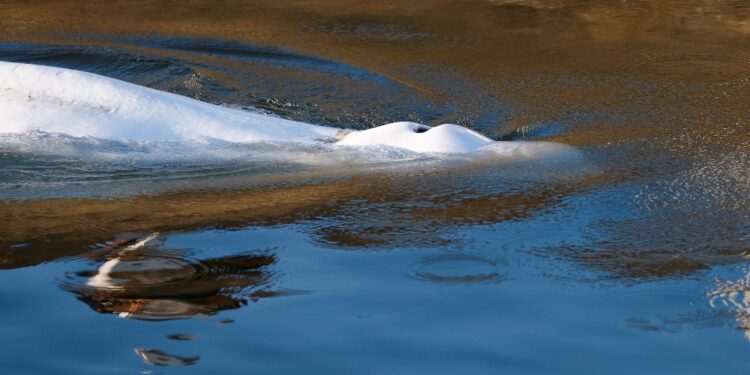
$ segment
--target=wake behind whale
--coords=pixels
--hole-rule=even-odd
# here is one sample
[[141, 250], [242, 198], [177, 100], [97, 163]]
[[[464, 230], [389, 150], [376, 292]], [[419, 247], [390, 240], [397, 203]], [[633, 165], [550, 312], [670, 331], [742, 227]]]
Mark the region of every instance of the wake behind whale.
[[[6, 142], [22, 143], [52, 135], [84, 139], [98, 144], [109, 142], [139, 146], [162, 143], [183, 144], [206, 144], [217, 141], [232, 144], [279, 144], [291, 147], [331, 150], [361, 155], [362, 150], [390, 150], [389, 154], [397, 159], [404, 155], [427, 154], [457, 155], [480, 154], [495, 158], [532, 159], [575, 154], [574, 150], [564, 145], [547, 142], [496, 142], [472, 130], [457, 125], [447, 124], [434, 127], [408, 122], [397, 122], [362, 131], [321, 126], [279, 118], [271, 115], [216, 105], [90, 73], [61, 68], [19, 63], [0, 62], [0, 132]], [[279, 159], [285, 158], [282, 152], [276, 152]]]

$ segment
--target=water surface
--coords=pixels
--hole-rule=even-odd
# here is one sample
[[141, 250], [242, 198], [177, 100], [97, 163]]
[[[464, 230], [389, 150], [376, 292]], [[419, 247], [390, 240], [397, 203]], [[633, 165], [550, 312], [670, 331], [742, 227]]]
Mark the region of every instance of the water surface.
[[608, 1], [430, 1], [408, 6], [395, 2], [277, 1], [241, 3], [192, 1], [179, 6], [159, 1], [88, 3], [70, 1], [0, 2], [0, 59], [80, 69], [206, 101], [317, 124], [362, 129], [404, 119], [428, 124], [459, 123], [498, 140], [555, 141], [575, 147], [584, 157], [576, 160], [490, 160], [422, 155], [386, 150], [344, 154], [326, 148], [212, 143], [197, 148], [175, 143], [126, 143], [39, 133], [0, 138], [0, 326], [2, 368], [15, 373], [301, 373], [583, 373], [744, 373], [750, 368], [749, 255], [750, 246], [750, 7], [743, 1], [612, 2]]

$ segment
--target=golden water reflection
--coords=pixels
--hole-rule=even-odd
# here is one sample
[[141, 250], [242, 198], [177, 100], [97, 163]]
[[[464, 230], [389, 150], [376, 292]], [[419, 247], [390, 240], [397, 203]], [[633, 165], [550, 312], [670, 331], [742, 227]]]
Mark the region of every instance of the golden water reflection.
[[[599, 174], [585, 175], [542, 187], [531, 185], [498, 191], [494, 185], [476, 186], [471, 184], [473, 171], [449, 171], [425, 175], [380, 175], [357, 177], [329, 183], [260, 189], [230, 191], [184, 192], [152, 196], [147, 195], [113, 199], [57, 199], [6, 201], [0, 206], [0, 213], [10, 225], [0, 227], [0, 268], [18, 268], [85, 253], [91, 243], [107, 241], [120, 233], [151, 231], [186, 231], [207, 228], [235, 228], [253, 225], [269, 225], [307, 223], [318, 240], [333, 246], [352, 247], [417, 245], [426, 246], [439, 244], [440, 238], [434, 234], [469, 225], [516, 220], [552, 210], [566, 198], [613, 177]], [[452, 193], [444, 184], [464, 186], [463, 192]], [[12, 246], [18, 244], [25, 246], [20, 251]]]

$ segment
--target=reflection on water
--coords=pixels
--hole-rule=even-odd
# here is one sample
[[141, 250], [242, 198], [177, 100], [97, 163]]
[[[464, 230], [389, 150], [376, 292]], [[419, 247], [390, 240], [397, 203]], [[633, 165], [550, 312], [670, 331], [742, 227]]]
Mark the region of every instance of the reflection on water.
[[750, 268], [744, 272], [743, 277], [737, 280], [718, 282], [716, 288], [707, 293], [709, 300], [710, 306], [718, 311], [727, 311], [734, 314], [738, 328], [744, 331], [745, 336], [750, 342]]
[[120, 239], [90, 253], [85, 256], [101, 262], [95, 271], [80, 271], [68, 274], [66, 280], [60, 284], [63, 289], [74, 294], [96, 312], [114, 314], [122, 318], [149, 320], [164, 320], [213, 315], [222, 310], [241, 308], [249, 301], [281, 294], [268, 289], [267, 285], [270, 281], [272, 274], [267, 268], [275, 262], [273, 255], [237, 255], [228, 257], [198, 260], [190, 260], [179, 250], [164, 249], [157, 246], [158, 234], [153, 234], [142, 238]]
[[501, 276], [497, 268], [497, 262], [486, 259], [480, 256], [461, 254], [448, 255], [444, 255], [429, 257], [421, 260], [415, 267], [413, 277], [427, 281], [441, 283], [470, 283], [494, 281], [500, 280]]
[[184, 341], [189, 341], [194, 340], [199, 338], [199, 337], [191, 335], [185, 334], [171, 334], [166, 337], [171, 340]]
[[141, 357], [145, 363], [157, 366], [188, 366], [196, 364], [200, 358], [199, 356], [195, 356], [185, 357], [166, 353], [156, 349], [150, 349], [136, 348], [135, 353]]
[[[249, 224], [272, 225], [308, 222], [318, 241], [337, 247], [387, 247], [401, 245], [429, 246], [447, 241], [440, 234], [459, 227], [532, 218], [556, 210], [566, 198], [597, 184], [606, 176], [574, 173], [570, 175], [543, 167], [537, 170], [527, 163], [489, 168], [474, 168], [394, 174], [380, 174], [369, 177], [343, 179], [332, 183], [233, 191], [189, 192], [163, 196], [141, 196], [114, 200], [92, 199], [57, 199], [10, 201], [5, 203], [3, 209], [11, 224], [0, 228], [0, 244], [28, 243], [24, 252], [0, 249], [0, 267], [14, 268], [38, 264], [62, 257], [81, 254], [89, 244], [104, 241], [120, 233], [154, 230], [177, 231], [206, 227], [219, 223], [224, 227], [241, 227]], [[56, 220], [61, 214], [76, 219], [69, 222]], [[67, 243], [66, 247], [50, 246], [49, 241]], [[457, 195], [450, 193], [452, 188], [460, 189], [462, 193]], [[555, 181], [559, 184], [556, 189], [549, 187]]]

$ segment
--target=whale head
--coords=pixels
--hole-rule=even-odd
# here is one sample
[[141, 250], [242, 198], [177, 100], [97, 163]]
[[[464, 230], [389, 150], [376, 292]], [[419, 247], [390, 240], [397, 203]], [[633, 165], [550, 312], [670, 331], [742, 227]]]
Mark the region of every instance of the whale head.
[[350, 132], [336, 143], [345, 146], [373, 146], [378, 145], [396, 147], [422, 153], [467, 153], [476, 151], [494, 141], [474, 131], [455, 124], [445, 124], [433, 127], [411, 122], [397, 122], [366, 130]]

